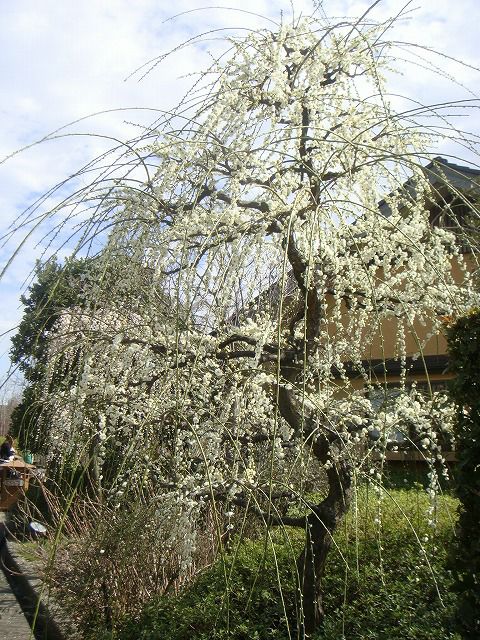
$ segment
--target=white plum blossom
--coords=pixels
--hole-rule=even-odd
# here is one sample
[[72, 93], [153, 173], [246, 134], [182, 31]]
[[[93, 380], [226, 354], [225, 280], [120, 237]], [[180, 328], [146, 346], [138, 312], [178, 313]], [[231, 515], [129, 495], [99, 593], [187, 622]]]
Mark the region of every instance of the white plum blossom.
[[[307, 17], [273, 32], [260, 31], [232, 41], [229, 57], [214, 63], [198, 93], [200, 106], [180, 111], [144, 148], [151, 175], [146, 184], [109, 189], [102, 205], [111, 207], [112, 229], [99, 260], [107, 265], [121, 263], [114, 275], [95, 282], [85, 308], [71, 309], [60, 319], [50, 339], [49, 378], [45, 386], [45, 415], [54, 455], [98, 464], [98, 480], [112, 501], [152, 495], [162, 517], [172, 523], [172, 545], [180, 540], [188, 563], [205, 506], [220, 501], [229, 518], [235, 507], [250, 508], [269, 522], [293, 520], [267, 507], [268, 501], [305, 499], [306, 478], [328, 478], [329, 496], [296, 522], [303, 527], [307, 518], [315, 544], [321, 544], [348, 507], [353, 469], [362, 469], [377, 478], [369, 451], [384, 452], [395, 429], [404, 432], [432, 464], [443, 459], [439, 433], [448, 429], [453, 415], [447, 401], [404, 392], [388, 410], [375, 411], [368, 394], [377, 384], [368, 367], [372, 345], [382, 345], [384, 331], [394, 335], [395, 357], [404, 366], [400, 379], [405, 392], [407, 343], [415, 336], [417, 356], [441, 326], [441, 315], [461, 312], [473, 300], [472, 286], [452, 233], [431, 228], [428, 203], [435, 195], [423, 170], [430, 138], [415, 121], [393, 111], [384, 86], [383, 67], [388, 63], [388, 47], [383, 38], [384, 24], [329, 25]], [[461, 283], [451, 274], [454, 260], [463, 274]], [[318, 520], [334, 517], [333, 522], [318, 530]], [[389, 213], [380, 213], [378, 203], [383, 199]], [[305, 559], [314, 551], [307, 545]]]

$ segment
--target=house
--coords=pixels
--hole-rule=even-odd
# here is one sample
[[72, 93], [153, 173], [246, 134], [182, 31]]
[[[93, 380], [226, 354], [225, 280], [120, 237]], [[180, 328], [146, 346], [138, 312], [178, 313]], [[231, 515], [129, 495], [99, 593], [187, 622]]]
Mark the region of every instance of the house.
[[[373, 404], [379, 407], [388, 403], [399, 393], [403, 374], [406, 369], [405, 387], [410, 388], [413, 384], [417, 390], [429, 394], [447, 390], [452, 375], [448, 368], [447, 344], [445, 336], [426, 325], [415, 325], [405, 337], [405, 363], [396, 355], [394, 318], [382, 321], [378, 329], [376, 339], [372, 340], [369, 352], [361, 363], [362, 375], [353, 363], [344, 363], [351, 385], [358, 390], [367, 389]], [[474, 252], [475, 242], [477, 247], [480, 234], [479, 218], [475, 206], [480, 200], [480, 170], [450, 162], [438, 156], [423, 169], [431, 185], [431, 196], [426, 205], [430, 213], [430, 225], [448, 229], [456, 235], [460, 257], [452, 262], [452, 271], [455, 282], [461, 283], [466, 270], [471, 273], [480, 273], [478, 259]], [[391, 461], [421, 461], [425, 458], [420, 451], [412, 450], [405, 435], [399, 432], [395, 435], [399, 451], [389, 451], [386, 459]], [[407, 197], [415, 197], [414, 186], [408, 182], [403, 186]], [[390, 212], [387, 202], [383, 201], [379, 203], [380, 212], [388, 218]], [[456, 460], [452, 451], [445, 454], [447, 462]], [[368, 372], [368, 384], [365, 379], [365, 372]]]
[[[343, 362], [342, 370], [332, 372], [338, 379], [340, 394], [343, 386], [369, 395], [373, 405], [379, 407], [389, 403], [400, 391], [401, 386], [410, 387], [414, 384], [418, 391], [428, 394], [446, 389], [452, 376], [448, 370], [447, 344], [444, 336], [427, 324], [423, 325], [417, 322], [405, 335], [404, 359], [397, 354], [395, 317], [389, 317], [374, 325], [368, 351], [360, 363]], [[475, 206], [480, 200], [480, 170], [450, 162], [438, 156], [423, 168], [432, 190], [425, 205], [429, 213], [430, 225], [451, 230], [457, 237], [459, 256], [452, 264], [453, 279], [460, 284], [467, 272], [480, 272], [476, 256], [472, 248], [478, 241], [476, 237], [480, 229], [479, 218]], [[240, 308], [239, 315], [252, 317], [268, 308], [274, 318], [278, 312], [278, 300], [282, 298], [282, 313], [285, 320], [296, 312], [296, 283], [290, 274], [282, 286], [275, 280], [247, 307]], [[396, 443], [401, 451], [403, 444], [407, 453], [391, 451], [387, 456], [391, 459], [422, 459], [422, 454], [408, 449], [408, 440], [404, 434], [398, 433]], [[402, 185], [400, 196], [409, 199], [418, 199], [414, 183], [407, 181]], [[387, 200], [379, 202], [379, 213], [387, 218], [391, 213]], [[342, 312], [346, 319], [351, 313], [346, 302]], [[231, 322], [236, 325], [237, 316], [231, 316]], [[447, 458], [453, 459], [453, 454], [447, 454]], [[327, 317], [329, 302], [327, 293]], [[332, 324], [332, 335], [336, 330]]]
[[[451, 231], [457, 236], [462, 263], [462, 269], [457, 260], [452, 263], [453, 276], [456, 282], [462, 282], [464, 268], [473, 273], [480, 268], [471, 247], [477, 233], [480, 237], [480, 225], [474, 221], [478, 215], [471, 209], [475, 202], [480, 201], [480, 170], [451, 163], [442, 158], [437, 157], [423, 169], [432, 187], [432, 198], [426, 205], [430, 212], [430, 223], [434, 226], [442, 227]], [[428, 338], [431, 329], [427, 326], [415, 326], [410, 335], [406, 337], [407, 368], [410, 379], [416, 381], [418, 388], [445, 389], [447, 380], [452, 376], [448, 373], [447, 343], [444, 336], [437, 333]], [[399, 378], [401, 363], [395, 356], [395, 346], [393, 342], [394, 331], [388, 329], [390, 320], [381, 325], [382, 340], [373, 341], [370, 350], [363, 363], [373, 379], [384, 381], [386, 376], [388, 383], [394, 384]], [[379, 205], [380, 212], [388, 218], [389, 212], [388, 204], [383, 200]], [[408, 196], [412, 196], [413, 187], [408, 182], [403, 186]], [[353, 379], [355, 376], [355, 368], [349, 363], [348, 369]], [[415, 357], [419, 350], [419, 343], [424, 343], [421, 357]]]

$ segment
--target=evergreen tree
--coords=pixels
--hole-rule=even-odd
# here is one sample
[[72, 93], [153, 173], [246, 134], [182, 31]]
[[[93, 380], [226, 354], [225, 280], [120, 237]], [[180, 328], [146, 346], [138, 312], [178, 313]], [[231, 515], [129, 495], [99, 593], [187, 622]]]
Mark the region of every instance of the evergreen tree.
[[39, 417], [40, 413], [39, 398], [40, 385], [44, 383], [45, 364], [47, 352], [47, 338], [61, 312], [82, 302], [82, 285], [90, 260], [71, 258], [62, 265], [55, 257], [45, 262], [36, 262], [36, 280], [30, 287], [27, 294], [21, 297], [21, 301], [24, 306], [24, 314], [17, 333], [12, 339], [12, 346], [10, 353], [12, 363], [17, 365], [25, 380], [25, 386], [21, 402], [12, 413], [11, 424], [11, 432], [18, 438], [20, 447], [36, 451], [41, 451], [43, 442], [39, 428]]

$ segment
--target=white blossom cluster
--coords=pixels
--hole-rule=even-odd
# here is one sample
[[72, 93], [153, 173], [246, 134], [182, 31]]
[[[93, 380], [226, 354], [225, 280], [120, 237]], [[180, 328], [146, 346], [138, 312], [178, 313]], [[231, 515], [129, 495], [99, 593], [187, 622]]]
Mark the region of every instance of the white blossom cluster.
[[[377, 431], [384, 445], [392, 431], [411, 424], [419, 448], [430, 458], [443, 461], [437, 433], [451, 424], [451, 408], [437, 398], [428, 402], [413, 394], [402, 394], [391, 411], [375, 413], [365, 392], [353, 390], [348, 365], [370, 385], [364, 361], [386, 326], [396, 334], [394, 355], [405, 364], [407, 337], [424, 327], [418, 338], [418, 353], [440, 326], [439, 315], [457, 313], [472, 301], [472, 288], [451, 234], [430, 228], [427, 200], [433, 196], [420, 164], [428, 138], [391, 110], [382, 81], [384, 43], [376, 27], [331, 30], [308, 18], [275, 32], [260, 32], [232, 42], [231, 58], [214, 64], [198, 110], [147, 148], [156, 173], [143, 188], [117, 190], [112, 232], [102, 255], [107, 263], [122, 259], [115, 286], [95, 286], [86, 309], [71, 309], [60, 321], [50, 341], [49, 379], [45, 386], [45, 414], [53, 455], [89, 462], [94, 455], [101, 472], [99, 479], [115, 503], [144, 491], [157, 500], [160, 514], [176, 522], [172, 536], [189, 535], [186, 548], [194, 545], [193, 523], [206, 503], [262, 505], [265, 498], [298, 491], [306, 466], [322, 436], [336, 445], [316, 465], [326, 471], [345, 459], [361, 465]], [[451, 272], [453, 259], [464, 269], [463, 282], [455, 282]], [[135, 306], [121, 291], [139, 291]], [[377, 204], [384, 197], [390, 214], [381, 215]], [[414, 194], [401, 188], [407, 178], [415, 187]], [[286, 404], [301, 417], [290, 421]], [[142, 268], [129, 268], [127, 257]]]

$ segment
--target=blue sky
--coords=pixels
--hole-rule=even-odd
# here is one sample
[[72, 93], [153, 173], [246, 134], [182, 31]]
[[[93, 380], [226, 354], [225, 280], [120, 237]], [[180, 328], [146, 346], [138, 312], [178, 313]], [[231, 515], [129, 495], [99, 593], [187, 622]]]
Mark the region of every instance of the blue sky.
[[[31, 203], [58, 182], [111, 145], [109, 141], [81, 135], [87, 133], [103, 134], [126, 140], [139, 132], [130, 122], [147, 124], [156, 118], [148, 111], [116, 111], [85, 118], [91, 114], [121, 108], [138, 107], [168, 109], [176, 104], [192, 81], [185, 75], [209, 65], [209, 50], [217, 52], [222, 45], [217, 39], [183, 49], [154, 69], [140, 82], [141, 72], [130, 76], [135, 69], [193, 36], [212, 29], [266, 26], [265, 21], [253, 15], [216, 8], [196, 11], [209, 3], [198, 0], [176, 0], [175, 5], [159, 0], [83, 0], [60, 2], [56, 0], [0, 0], [0, 230], [0, 238]], [[411, 12], [394, 32], [396, 39], [434, 47], [473, 65], [479, 64], [478, 25], [480, 21], [480, 3], [476, 0], [419, 0], [408, 7]], [[34, 233], [0, 282], [0, 334], [14, 328], [22, 315], [18, 298], [28, 279], [35, 261], [46, 247], [40, 233]], [[408, 94], [425, 103], [472, 97], [466, 89], [400, 61], [406, 72], [393, 78], [393, 88], [399, 93]], [[290, 14], [290, 0], [219, 0], [216, 4], [278, 18], [281, 11]], [[480, 74], [472, 69], [456, 65], [453, 61], [435, 59], [443, 71], [474, 92], [479, 88]], [[360, 15], [370, 3], [362, 0], [324, 0], [323, 9], [328, 15]], [[407, 2], [397, 0], [384, 0], [375, 7], [372, 16], [381, 18], [398, 13]], [[8, 364], [9, 337], [0, 338], [0, 380], [4, 379]], [[22, 236], [17, 234], [0, 248], [0, 264], [6, 262]], [[15, 152], [42, 139], [50, 133], [80, 118], [85, 119], [60, 131], [61, 137]], [[464, 128], [480, 133], [480, 117], [473, 112]], [[310, 1], [294, 2], [296, 12], [309, 13]], [[174, 12], [191, 12], [167, 22]], [[427, 57], [418, 49], [420, 64]], [[449, 152], [448, 148], [440, 148], [439, 153]]]

